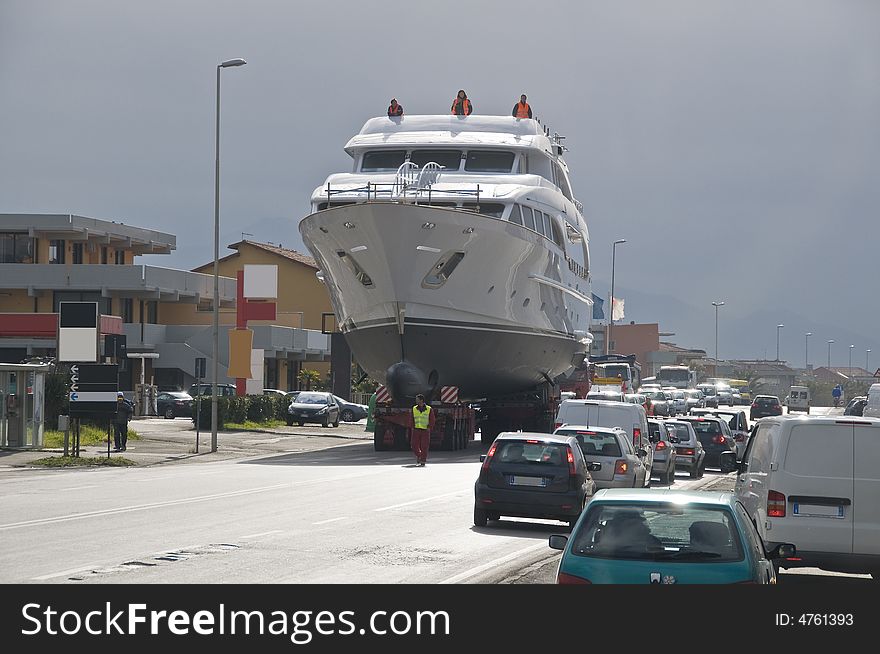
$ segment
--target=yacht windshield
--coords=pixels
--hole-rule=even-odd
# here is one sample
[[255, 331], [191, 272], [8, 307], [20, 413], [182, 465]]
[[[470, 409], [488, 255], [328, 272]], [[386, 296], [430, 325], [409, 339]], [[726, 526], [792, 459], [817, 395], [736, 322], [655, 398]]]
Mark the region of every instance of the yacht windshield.
[[512, 170], [514, 159], [514, 153], [510, 152], [496, 151], [468, 151], [465, 165], [465, 170], [471, 172], [502, 173], [508, 173]]
[[462, 151], [454, 150], [414, 150], [410, 157], [410, 161], [414, 163], [420, 168], [431, 161], [439, 164], [447, 170], [454, 171], [459, 170]]
[[396, 171], [404, 162], [406, 154], [405, 150], [378, 150], [364, 153], [361, 169], [362, 172]]

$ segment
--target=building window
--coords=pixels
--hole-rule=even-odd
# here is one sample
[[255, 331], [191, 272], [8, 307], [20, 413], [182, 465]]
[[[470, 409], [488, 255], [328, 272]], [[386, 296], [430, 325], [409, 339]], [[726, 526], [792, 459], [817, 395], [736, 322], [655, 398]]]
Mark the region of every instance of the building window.
[[107, 264], [108, 262], [108, 248], [106, 247], [102, 247], [101, 250], [101, 264]]
[[122, 298], [122, 317], [124, 323], [134, 323], [133, 317], [134, 311], [132, 298]]
[[5, 233], [7, 234], [0, 234], [0, 263], [34, 263], [34, 239], [25, 234]]
[[125, 265], [125, 251], [120, 249], [115, 250], [115, 265]]
[[65, 240], [51, 240], [49, 247], [49, 264], [61, 264], [65, 263]]
[[83, 264], [84, 247], [84, 243], [74, 243], [72, 246], [72, 264]]
[[145, 322], [149, 324], [158, 324], [158, 301], [148, 301], [146, 304], [146, 318]]

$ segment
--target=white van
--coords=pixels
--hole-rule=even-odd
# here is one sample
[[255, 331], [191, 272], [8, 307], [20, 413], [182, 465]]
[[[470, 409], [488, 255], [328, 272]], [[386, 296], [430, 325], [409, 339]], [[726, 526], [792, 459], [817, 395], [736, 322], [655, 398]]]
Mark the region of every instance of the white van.
[[811, 399], [809, 389], [805, 386], [792, 386], [786, 401], [789, 413], [797, 411], [802, 411], [809, 414]]
[[[734, 464], [738, 472], [735, 493], [753, 519], [769, 550], [777, 543], [793, 543], [797, 549], [797, 560], [780, 560], [781, 567], [818, 567], [829, 570], [872, 574], [876, 580], [880, 577], [880, 420], [855, 417], [776, 416], [762, 419], [758, 422], [741, 462]], [[730, 469], [722, 459], [722, 471]]]
[[607, 400], [575, 399], [562, 401], [557, 412], [555, 429], [565, 425], [600, 427], [619, 427], [627, 433], [636, 451], [642, 450], [646, 453], [640, 456], [647, 471], [645, 485], [649, 485], [653, 464], [653, 448], [650, 442], [646, 412], [640, 404]]
[[867, 398], [867, 402], [863, 410], [862, 417], [880, 417], [880, 384], [872, 384], [868, 391]]

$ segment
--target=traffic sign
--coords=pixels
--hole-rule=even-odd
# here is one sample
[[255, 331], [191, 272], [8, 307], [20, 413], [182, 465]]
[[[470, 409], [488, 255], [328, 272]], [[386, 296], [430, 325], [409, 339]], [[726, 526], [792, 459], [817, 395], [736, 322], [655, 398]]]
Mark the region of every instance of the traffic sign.
[[70, 417], [93, 417], [113, 415], [116, 411], [118, 386], [118, 364], [78, 364], [71, 367], [71, 384], [69, 397], [70, 403]]

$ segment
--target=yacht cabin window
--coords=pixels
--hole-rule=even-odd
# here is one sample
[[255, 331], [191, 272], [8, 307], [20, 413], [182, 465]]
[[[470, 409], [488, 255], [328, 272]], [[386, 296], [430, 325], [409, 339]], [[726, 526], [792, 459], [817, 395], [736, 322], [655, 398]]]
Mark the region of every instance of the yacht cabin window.
[[413, 150], [409, 160], [414, 163], [420, 168], [431, 161], [440, 164], [446, 171], [458, 171], [460, 167], [460, 163], [462, 156], [462, 152], [458, 150], [440, 150], [433, 149], [429, 150]]
[[497, 151], [484, 151], [476, 150], [467, 152], [465, 164], [465, 170], [469, 172], [496, 173], [510, 173], [512, 169], [515, 156], [513, 152]]
[[509, 221], [519, 225], [523, 225], [523, 220], [520, 205], [514, 204], [511, 210], [509, 217]]
[[[479, 213], [485, 215], [497, 218], [501, 218], [504, 211], [505, 205], [500, 203], [487, 203], [481, 202], [479, 205]], [[465, 203], [461, 206], [464, 210], [477, 212], [477, 205], [474, 203]]]
[[361, 172], [371, 172], [396, 171], [404, 163], [406, 155], [406, 150], [379, 150], [375, 151], [369, 151], [364, 153], [361, 167]]
[[532, 208], [524, 205], [522, 205], [521, 208], [522, 209], [523, 223], [525, 227], [535, 232], [535, 222]]

